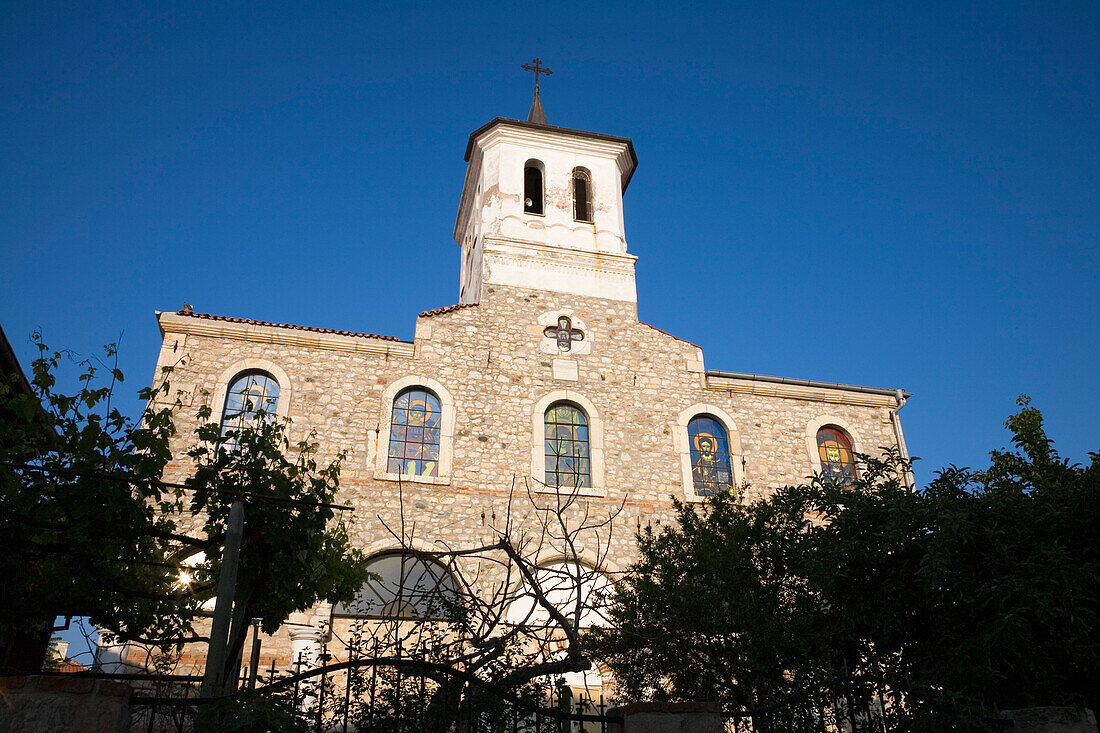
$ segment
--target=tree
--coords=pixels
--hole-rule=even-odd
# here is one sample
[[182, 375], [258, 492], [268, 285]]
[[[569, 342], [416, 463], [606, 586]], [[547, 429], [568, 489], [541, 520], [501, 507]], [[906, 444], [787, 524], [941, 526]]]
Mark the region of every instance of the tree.
[[1100, 704], [1100, 542], [1100, 457], [1084, 468], [1061, 459], [1043, 430], [1041, 414], [1022, 397], [1020, 411], [1007, 420], [1016, 451], [993, 451], [989, 468], [976, 471], [949, 467], [920, 492], [907, 489], [897, 478], [905, 466], [893, 453], [876, 460], [863, 456], [859, 480], [850, 486], [818, 481], [779, 490], [767, 498], [746, 504], [734, 495], [715, 497], [700, 508], [678, 504], [678, 525], [639, 535], [641, 557], [612, 595], [612, 629], [595, 629], [585, 638], [597, 658], [606, 658], [625, 694], [635, 697], [719, 699], [736, 706], [757, 706], [836, 678], [876, 680], [932, 698], [971, 700], [988, 710], [1049, 704]]
[[[229, 634], [225, 678], [240, 656], [250, 622], [257, 618], [264, 633], [274, 634], [291, 613], [306, 610], [320, 601], [350, 600], [366, 578], [361, 551], [353, 548], [344, 523], [334, 521], [337, 507], [332, 505], [338, 491], [343, 452], [325, 467], [317, 466], [315, 433], [292, 446], [287, 436], [289, 420], [278, 420], [258, 410], [255, 419], [240, 427], [226, 430], [206, 420], [195, 431], [200, 442], [188, 452], [197, 468], [184, 484], [194, 493], [185, 511], [204, 520], [201, 534], [209, 538], [224, 536], [233, 498], [246, 497], [246, 504], [232, 623]], [[217, 554], [207, 559], [202, 568], [207, 577], [216, 577], [222, 560]], [[209, 419], [210, 407], [200, 409], [200, 418]]]
[[1017, 450], [992, 452], [990, 468], [980, 471], [948, 468], [922, 494], [930, 537], [917, 574], [920, 586], [929, 596], [922, 613], [929, 626], [910, 656], [914, 676], [972, 695], [988, 705], [1002, 708], [1049, 704], [1083, 704], [1100, 709], [1100, 455], [1091, 452], [1089, 466], [1075, 465], [1060, 457], [1044, 431], [1041, 413], [1021, 396], [1020, 410], [1006, 421]]
[[[121, 628], [138, 629], [156, 636], [178, 636], [199, 604], [174, 593], [173, 546], [203, 547], [203, 541], [176, 534], [170, 517], [156, 508], [172, 495], [156, 482], [170, 457], [166, 443], [173, 430], [170, 411], [147, 409], [140, 422], [131, 421], [112, 405], [113, 390], [123, 377], [116, 367], [90, 360], [80, 362], [79, 391], [71, 396], [55, 392], [55, 370], [71, 355], [51, 351], [37, 338], [40, 357], [33, 363], [32, 394], [15, 388], [16, 380], [0, 386], [0, 403], [5, 411], [19, 418], [3, 422], [0, 450], [0, 540], [4, 547], [0, 568], [12, 592], [0, 596], [0, 622], [6, 630], [28, 630], [51, 625], [55, 616], [89, 615]], [[110, 374], [106, 385], [97, 380], [101, 369]], [[113, 359], [117, 351], [109, 345], [106, 358]]]
[[801, 574], [807, 548], [801, 539], [810, 526], [800, 501], [782, 492], [770, 501], [744, 505], [736, 494], [717, 494], [698, 512], [694, 506], [676, 502], [678, 525], [643, 529], [638, 536], [640, 557], [610, 596], [611, 627], [591, 630], [584, 640], [593, 655], [608, 662], [624, 699], [718, 700], [732, 707], [750, 707], [772, 701], [812, 682], [822, 665], [824, 650], [812, 641], [830, 633], [822, 600]]
[[[350, 547], [344, 526], [335, 520], [332, 502], [336, 494], [342, 457], [319, 467], [310, 438], [292, 445], [287, 437], [288, 423], [259, 413], [253, 422], [223, 433], [218, 426], [203, 420], [196, 432], [194, 448], [189, 451], [197, 468], [182, 484], [165, 484], [160, 478], [171, 456], [172, 407], [156, 407], [170, 391], [171, 367], [158, 387], [140, 391], [147, 405], [138, 421], [123, 415], [111, 402], [123, 376], [114, 363], [115, 346], [105, 347], [109, 364], [96, 359], [79, 361], [79, 392], [70, 396], [55, 391], [55, 373], [72, 355], [52, 351], [36, 336], [40, 357], [33, 363], [33, 396], [12, 386], [15, 382], [0, 384], [0, 411], [21, 416], [0, 426], [0, 540], [5, 548], [0, 564], [9, 592], [0, 596], [0, 623], [6, 631], [43, 628], [57, 616], [90, 616], [93, 624], [118, 640], [164, 646], [207, 640], [198, 631], [203, 602], [212, 596], [230, 504], [242, 496], [247, 506], [229, 663], [235, 662], [248, 620], [258, 617], [269, 634], [293, 611], [307, 609], [319, 600], [350, 598], [364, 578], [359, 553]], [[199, 417], [209, 418], [209, 407]]]
[[[600, 614], [603, 600], [596, 591], [604, 581], [603, 564], [621, 506], [605, 513], [595, 513], [577, 489], [532, 490], [532, 478], [518, 491], [514, 490], [499, 526], [493, 516], [486, 529], [487, 541], [480, 546], [453, 547], [438, 539], [426, 544], [417, 537], [412, 523], [389, 528], [402, 550], [402, 572], [374, 579], [388, 584], [389, 593], [372, 591], [370, 600], [357, 599], [360, 616], [338, 630], [350, 641], [339, 669], [347, 669], [348, 703], [342, 693], [330, 698], [334, 726], [339, 724], [347, 704], [349, 718], [359, 726], [390, 730], [452, 730], [457, 722], [465, 721], [463, 729], [491, 730], [510, 728], [518, 711], [501, 701], [508, 697], [545, 707], [550, 690], [561, 684], [562, 675], [592, 668], [580, 642], [581, 631]], [[548, 729], [560, 730], [559, 722], [544, 719]], [[524, 730], [535, 730], [533, 720], [524, 723]]]

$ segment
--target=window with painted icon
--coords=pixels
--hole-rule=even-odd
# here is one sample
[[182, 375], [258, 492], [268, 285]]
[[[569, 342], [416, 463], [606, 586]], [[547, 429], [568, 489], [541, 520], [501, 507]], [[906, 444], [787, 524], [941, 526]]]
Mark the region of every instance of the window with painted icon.
[[851, 485], [857, 478], [851, 440], [842, 430], [833, 426], [825, 426], [818, 430], [817, 437], [818, 449], [822, 472], [822, 477], [827, 480], [833, 480], [845, 485]]
[[390, 435], [386, 472], [401, 475], [437, 477], [439, 468], [441, 405], [437, 395], [423, 387], [412, 387], [401, 392], [396, 396], [392, 405]]
[[727, 431], [723, 424], [711, 415], [697, 415], [688, 422], [688, 431], [694, 492], [697, 496], [706, 497], [729, 491], [733, 488], [733, 481]]
[[548, 486], [575, 488], [591, 486], [591, 472], [589, 450], [589, 428], [587, 419], [583, 411], [575, 405], [567, 402], [558, 402], [550, 406], [545, 413], [545, 482]]

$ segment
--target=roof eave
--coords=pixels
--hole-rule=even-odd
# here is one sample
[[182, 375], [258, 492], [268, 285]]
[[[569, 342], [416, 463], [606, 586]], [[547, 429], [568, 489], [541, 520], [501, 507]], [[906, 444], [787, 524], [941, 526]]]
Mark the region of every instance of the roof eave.
[[33, 395], [34, 391], [15, 353], [1, 327], [0, 329], [0, 373], [7, 379], [11, 379], [16, 389], [24, 394]]
[[891, 388], [880, 388], [820, 381], [736, 372], [721, 370], [706, 370], [705, 375], [722, 378], [771, 383], [823, 389], [828, 389], [896, 397], [900, 394], [904, 399], [908, 399], [913, 394], [903, 389]]
[[465, 163], [470, 161], [475, 141], [485, 132], [500, 124], [505, 124], [521, 128], [588, 138], [592, 139], [625, 144], [631, 162], [631, 166], [624, 179], [622, 189], [626, 190], [638, 164], [637, 156], [631, 139], [623, 137], [549, 125], [544, 125], [533, 122], [497, 117], [479, 128], [470, 134], [464, 156]]

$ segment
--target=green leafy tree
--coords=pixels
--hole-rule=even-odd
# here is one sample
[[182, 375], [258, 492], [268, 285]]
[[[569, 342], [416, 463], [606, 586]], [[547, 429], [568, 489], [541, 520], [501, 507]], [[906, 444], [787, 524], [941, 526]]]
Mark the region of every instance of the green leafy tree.
[[992, 706], [1004, 708], [1049, 704], [1084, 704], [1100, 710], [1100, 456], [1092, 452], [1089, 466], [1075, 465], [1060, 457], [1044, 430], [1041, 413], [1022, 396], [1019, 411], [1006, 421], [1017, 450], [992, 452], [990, 468], [976, 472], [952, 468], [941, 473], [922, 494], [931, 541], [922, 555], [917, 579], [927, 598], [922, 610], [925, 627], [920, 643], [908, 656], [914, 677], [967, 693]]
[[[0, 385], [0, 408], [11, 417], [0, 425], [0, 540], [5, 550], [0, 556], [0, 570], [10, 591], [0, 595], [0, 623], [6, 632], [34, 630], [50, 626], [55, 616], [90, 615], [97, 622], [150, 639], [183, 635], [200, 602], [177, 591], [173, 568], [180, 548], [205, 547], [204, 541], [177, 533], [169, 508], [176, 496], [156, 482], [169, 459], [168, 440], [173, 431], [170, 409], [147, 408], [138, 422], [122, 414], [112, 402], [114, 390], [123, 378], [117, 367], [95, 360], [80, 361], [79, 390], [72, 396], [55, 391], [55, 372], [71, 355], [51, 350], [36, 338], [40, 355], [33, 365], [30, 392], [18, 388], [17, 378]], [[114, 360], [115, 347], [106, 347], [107, 359]], [[143, 390], [142, 397], [152, 400], [154, 390]]]
[[[352, 547], [344, 524], [336, 521], [336, 510], [331, 503], [336, 499], [343, 453], [328, 465], [318, 466], [313, 434], [292, 445], [287, 436], [288, 423], [258, 411], [255, 418], [239, 428], [222, 431], [217, 424], [205, 420], [195, 431], [200, 442], [188, 452], [197, 467], [185, 483], [193, 492], [186, 511], [205, 520], [201, 534], [211, 538], [224, 536], [232, 502], [237, 496], [246, 496], [243, 533], [226, 667], [237, 664], [251, 619], [259, 619], [264, 633], [274, 634], [291, 613], [307, 609], [322, 600], [350, 600], [367, 578], [362, 552]], [[215, 577], [220, 569], [221, 558], [216, 553], [202, 565], [208, 577]], [[201, 409], [200, 418], [210, 418], [209, 406]]]
[[12, 381], [0, 385], [0, 413], [17, 416], [0, 424], [0, 540], [5, 548], [0, 565], [9, 592], [0, 595], [0, 626], [7, 632], [48, 628], [55, 616], [89, 616], [94, 625], [119, 640], [166, 646], [207, 639], [199, 633], [203, 602], [212, 597], [230, 505], [239, 496], [246, 500], [245, 523], [229, 658], [235, 664], [249, 619], [260, 619], [265, 632], [272, 633], [289, 614], [327, 599], [350, 599], [364, 578], [361, 555], [353, 548], [331, 505], [338, 490], [342, 455], [324, 466], [316, 461], [316, 445], [309, 440], [292, 444], [287, 436], [288, 423], [259, 413], [253, 422], [222, 434], [217, 425], [201, 420], [190, 452], [196, 470], [181, 484], [165, 484], [160, 479], [172, 455], [168, 442], [173, 434], [172, 407], [162, 407], [172, 370], [167, 368], [161, 385], [140, 391], [148, 406], [137, 421], [122, 414], [111, 402], [123, 376], [114, 363], [115, 346], [106, 347], [111, 366], [99, 360], [78, 361], [80, 389], [72, 396], [57, 392], [55, 374], [71, 355], [52, 351], [36, 337], [41, 356], [33, 363], [32, 395]]
[[678, 504], [678, 525], [639, 534], [640, 559], [612, 594], [612, 628], [593, 630], [585, 639], [593, 653], [610, 664], [625, 695], [636, 698], [719, 699], [732, 706], [755, 707], [835, 679], [885, 681], [894, 689], [955, 704], [969, 700], [986, 711], [1035, 705], [1087, 704], [1095, 708], [1100, 681], [1100, 459], [1083, 468], [1059, 458], [1042, 427], [1042, 416], [1022, 398], [1020, 411], [1006, 421], [1017, 450], [992, 452], [990, 467], [977, 471], [948, 467], [920, 492], [906, 488], [898, 478], [906, 467], [894, 454], [864, 460], [859, 480], [850, 486], [819, 482], [779, 489], [766, 499], [746, 503], [736, 496], [717, 496], [699, 508]]
[[309, 733], [314, 729], [299, 712], [286, 694], [263, 694], [252, 691], [242, 691], [236, 695], [223, 698], [199, 713], [199, 725], [204, 725], [209, 733]]

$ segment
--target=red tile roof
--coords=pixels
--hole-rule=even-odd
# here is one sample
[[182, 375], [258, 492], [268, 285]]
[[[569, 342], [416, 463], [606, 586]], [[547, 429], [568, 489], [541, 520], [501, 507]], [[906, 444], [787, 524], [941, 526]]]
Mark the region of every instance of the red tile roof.
[[354, 337], [363, 337], [398, 342], [403, 340], [393, 336], [316, 327], [281, 323], [271, 322], [201, 313], [189, 312], [184, 310], [176, 311], [176, 315], [203, 319], [289, 329], [299, 330], [322, 333], [329, 333]]
[[420, 312], [418, 317], [428, 317], [442, 314], [470, 307], [475, 307], [479, 304], [473, 303], [469, 304], [457, 304]]

